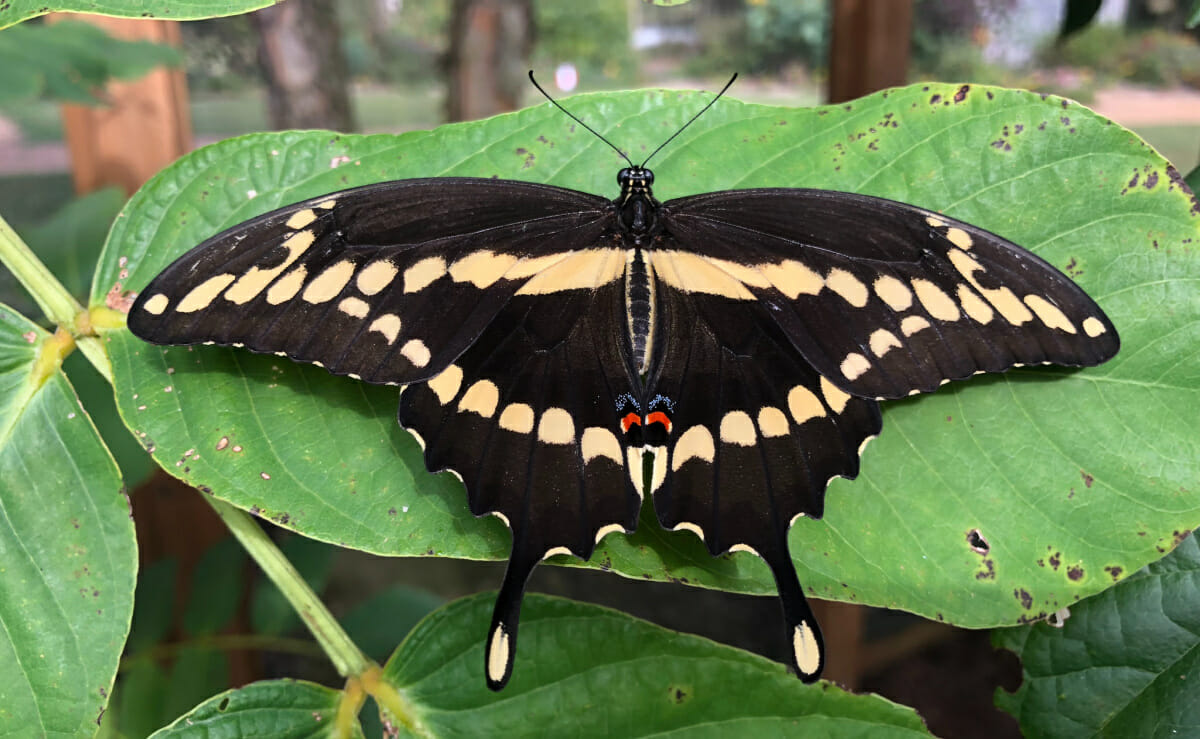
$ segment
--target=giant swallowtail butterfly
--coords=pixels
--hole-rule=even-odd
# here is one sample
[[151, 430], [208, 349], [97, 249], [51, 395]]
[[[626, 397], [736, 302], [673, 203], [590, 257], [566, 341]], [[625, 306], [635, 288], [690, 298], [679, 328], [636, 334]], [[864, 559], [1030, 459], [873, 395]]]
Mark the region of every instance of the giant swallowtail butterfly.
[[633, 531], [646, 494], [665, 529], [694, 531], [714, 554], [749, 550], [764, 559], [774, 574], [799, 677], [815, 681], [824, 666], [823, 642], [788, 553], [787, 532], [797, 516], [821, 517], [825, 489], [832, 477], [856, 477], [861, 446], [882, 429], [878, 401], [934, 390], [949, 381], [1026, 364], [1096, 365], [1115, 355], [1120, 344], [1115, 327], [1087, 294], [1045, 261], [995, 234], [912, 205], [850, 193], [805, 189], [756, 189], [713, 192], [659, 203], [652, 195], [653, 172], [626, 159], [616, 199], [530, 182], [464, 178], [412, 179], [359, 187], [301, 202], [249, 220], [203, 242], [170, 265], [141, 292], [128, 315], [132, 333], [155, 344], [215, 343], [280, 354], [371, 383], [401, 385], [398, 421], [420, 441], [430, 471], [451, 470], [464, 481], [472, 513], [497, 515], [512, 530], [512, 549], [488, 636], [484, 665], [489, 686], [500, 690], [512, 674], [521, 597], [533, 567], [555, 553], [588, 558], [605, 534]]

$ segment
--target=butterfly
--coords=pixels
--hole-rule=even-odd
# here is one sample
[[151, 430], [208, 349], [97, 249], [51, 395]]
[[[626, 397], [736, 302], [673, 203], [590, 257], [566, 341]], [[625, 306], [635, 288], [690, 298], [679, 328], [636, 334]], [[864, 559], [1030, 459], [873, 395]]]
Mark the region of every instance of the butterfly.
[[463, 481], [472, 513], [499, 517], [512, 531], [512, 549], [487, 637], [484, 669], [489, 688], [501, 690], [512, 675], [524, 585], [538, 562], [561, 553], [588, 559], [604, 535], [633, 531], [647, 495], [663, 528], [695, 532], [713, 555], [748, 550], [767, 562], [778, 588], [794, 670], [806, 682], [817, 680], [825, 664], [823, 640], [788, 553], [787, 534], [797, 517], [821, 518], [826, 487], [834, 477], [857, 477], [862, 446], [881, 431], [880, 401], [935, 390], [946, 382], [1029, 364], [1096, 365], [1117, 354], [1120, 339], [1110, 319], [1081, 288], [1047, 262], [996, 234], [913, 205], [846, 192], [776, 188], [720, 191], [658, 202], [648, 160], [725, 93], [729, 85], [642, 163], [620, 169], [616, 199], [531, 182], [472, 178], [409, 179], [348, 189], [287, 206], [232, 227], [191, 249], [152, 280], [129, 309], [128, 326], [138, 337], [156, 344], [214, 343], [285, 356], [366, 382], [401, 386], [398, 421], [420, 442], [429, 471], [450, 471]]

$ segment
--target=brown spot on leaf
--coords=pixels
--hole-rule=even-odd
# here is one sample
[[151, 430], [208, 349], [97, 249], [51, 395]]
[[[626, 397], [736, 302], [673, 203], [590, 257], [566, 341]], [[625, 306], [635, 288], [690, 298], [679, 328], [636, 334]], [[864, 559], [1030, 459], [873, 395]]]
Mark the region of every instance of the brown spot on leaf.
[[993, 560], [989, 559], [984, 559], [983, 564], [986, 569], [982, 570], [976, 572], [975, 576], [977, 580], [995, 579], [996, 574]]
[[1054, 552], [1047, 560], [1053, 569], [1057, 571], [1061, 563], [1061, 552]]
[[1073, 565], [1067, 569], [1067, 576], [1072, 581], [1077, 582], [1083, 579], [1085, 572], [1081, 565]]
[[1085, 471], [1081, 470], [1081, 475], [1085, 485], [1087, 488], [1091, 488], [1094, 481], [1094, 477]]
[[960, 103], [965, 100], [969, 92], [970, 86], [964, 83], [956, 92], [953, 99], [955, 103]]
[[935, 94], [931, 96], [930, 101], [929, 101], [931, 105], [934, 105], [941, 101], [941, 94]]
[[1109, 573], [1112, 578], [1114, 582], [1120, 579], [1123, 572], [1123, 568], [1119, 566], [1107, 566], [1103, 569]]
[[1023, 608], [1027, 610], [1031, 609], [1033, 600], [1032, 595], [1023, 588], [1014, 590], [1014, 597], [1018, 599], [1021, 603]]

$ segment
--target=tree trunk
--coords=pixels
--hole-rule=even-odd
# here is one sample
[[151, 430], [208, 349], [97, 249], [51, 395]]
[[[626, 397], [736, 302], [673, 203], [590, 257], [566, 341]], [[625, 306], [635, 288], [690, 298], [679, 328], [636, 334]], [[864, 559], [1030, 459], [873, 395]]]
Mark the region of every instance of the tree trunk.
[[271, 127], [277, 129], [304, 128], [323, 128], [351, 132], [356, 126], [349, 99], [347, 67], [341, 45], [341, 34], [334, 0], [292, 0], [260, 10], [250, 16], [259, 33], [259, 59], [268, 93], [268, 108]]
[[526, 72], [533, 39], [532, 9], [530, 0], [454, 0], [451, 19], [450, 42], [447, 73], [448, 83], [446, 114], [449, 121], [473, 120], [516, 109], [526, 85]]
[[833, 0], [833, 9], [829, 75], [829, 102], [834, 103], [846, 101], [885, 88], [906, 83], [913, 13], [913, 0], [889, 0], [883, 3], [872, 0]]

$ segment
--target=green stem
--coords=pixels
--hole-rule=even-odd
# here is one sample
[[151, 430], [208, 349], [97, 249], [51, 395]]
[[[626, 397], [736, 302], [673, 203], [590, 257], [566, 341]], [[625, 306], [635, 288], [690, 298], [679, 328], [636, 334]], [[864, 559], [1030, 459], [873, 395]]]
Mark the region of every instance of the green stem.
[[45, 266], [2, 217], [0, 217], [0, 264], [6, 265], [33, 298], [50, 321], [69, 330], [74, 327], [75, 319], [84, 309]]
[[371, 662], [358, 648], [307, 584], [299, 573], [250, 515], [239, 509], [214, 497], [204, 496], [246, 550], [278, 588], [303, 620], [341, 675], [347, 677], [360, 675], [371, 666]]

